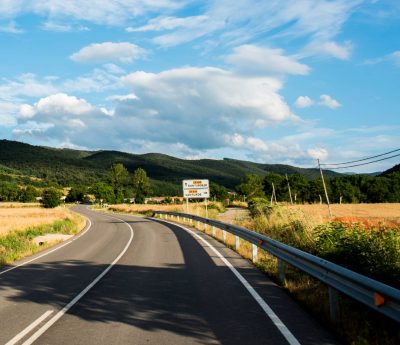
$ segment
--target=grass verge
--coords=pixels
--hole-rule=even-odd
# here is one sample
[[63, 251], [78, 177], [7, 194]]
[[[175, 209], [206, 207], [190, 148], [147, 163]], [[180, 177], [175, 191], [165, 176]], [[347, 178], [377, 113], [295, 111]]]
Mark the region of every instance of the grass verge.
[[40, 246], [34, 243], [33, 239], [38, 236], [49, 234], [70, 234], [72, 235], [77, 233], [83, 229], [85, 222], [81, 216], [72, 213], [67, 217], [61, 220], [57, 220], [50, 224], [45, 224], [28, 227], [22, 230], [13, 230], [0, 237], [0, 267], [9, 264], [26, 256], [29, 256], [50, 246], [50, 244], [46, 242]]

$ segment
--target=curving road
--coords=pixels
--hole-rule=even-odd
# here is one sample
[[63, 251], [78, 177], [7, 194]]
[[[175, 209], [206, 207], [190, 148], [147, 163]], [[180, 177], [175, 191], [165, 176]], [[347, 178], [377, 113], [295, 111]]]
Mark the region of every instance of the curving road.
[[165, 344], [338, 344], [328, 333], [281, 290], [244, 259], [215, 240], [195, 230], [166, 222], [132, 216], [97, 213], [80, 206], [73, 209], [91, 220], [82, 234], [58, 246], [16, 263], [13, 267], [5, 268], [0, 272], [0, 344]]

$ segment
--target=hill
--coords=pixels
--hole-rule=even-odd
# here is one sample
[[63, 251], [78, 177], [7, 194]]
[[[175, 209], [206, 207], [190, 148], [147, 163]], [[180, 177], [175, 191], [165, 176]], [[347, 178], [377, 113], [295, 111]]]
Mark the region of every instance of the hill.
[[[284, 174], [302, 174], [309, 179], [320, 177], [318, 169], [307, 169], [277, 164], [263, 164], [226, 158], [222, 160], [205, 159], [197, 160], [186, 160], [163, 154], [151, 153], [139, 155], [115, 151], [88, 151], [65, 149], [58, 149], [31, 145], [14, 141], [0, 140], [0, 180], [8, 180], [12, 179], [22, 183], [28, 181], [32, 181], [36, 184], [47, 183], [57, 183], [63, 186], [69, 186], [75, 184], [83, 184], [88, 185], [105, 178], [111, 165], [115, 163], [123, 163], [130, 172], [140, 167], [145, 170], [157, 186], [164, 182], [172, 188], [180, 185], [182, 179], [189, 178], [207, 178], [214, 182], [232, 189], [238, 184], [243, 176], [248, 173], [263, 175], [269, 172]], [[341, 176], [338, 173], [327, 171], [326, 177]]]
[[380, 176], [385, 176], [391, 174], [391, 173], [400, 172], [400, 164], [398, 164], [380, 174]]

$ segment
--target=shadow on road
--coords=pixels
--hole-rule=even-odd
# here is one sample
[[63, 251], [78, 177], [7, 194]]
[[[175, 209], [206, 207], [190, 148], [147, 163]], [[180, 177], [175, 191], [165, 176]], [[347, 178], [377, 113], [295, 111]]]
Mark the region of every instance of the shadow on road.
[[[105, 326], [112, 323], [122, 324], [150, 332], [167, 331], [184, 337], [193, 338], [199, 343], [244, 344], [282, 344], [286, 343], [282, 336], [258, 305], [226, 266], [217, 264], [193, 237], [172, 224], [169, 228], [179, 243], [184, 259], [183, 264], [172, 264], [156, 262], [149, 262], [147, 267], [135, 265], [135, 254], [132, 247], [112, 270], [67, 313], [94, 325], [86, 332], [95, 332], [97, 325]], [[33, 263], [10, 272], [0, 277], [0, 291], [12, 288], [16, 292], [7, 298], [15, 302], [31, 302], [51, 305], [58, 309], [63, 307], [101, 273], [108, 265], [76, 260], [38, 264]], [[329, 344], [333, 342], [321, 338], [321, 334], [312, 330], [302, 335], [301, 344]], [[270, 298], [276, 306], [282, 305], [282, 295], [274, 296], [275, 287], [271, 286]], [[166, 225], [154, 225], [165, 230]], [[136, 221], [131, 221], [132, 226], [138, 225]], [[254, 270], [249, 269], [248, 275], [253, 274]], [[294, 313], [293, 318], [299, 317]]]

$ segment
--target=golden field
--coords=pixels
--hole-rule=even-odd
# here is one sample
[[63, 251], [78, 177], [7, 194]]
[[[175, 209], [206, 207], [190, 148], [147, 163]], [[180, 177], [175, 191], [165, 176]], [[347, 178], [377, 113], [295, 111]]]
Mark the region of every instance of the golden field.
[[[379, 204], [332, 204], [331, 209], [333, 218], [346, 219], [366, 219], [376, 221], [389, 221], [400, 225], [400, 203], [381, 203]], [[305, 205], [289, 205], [285, 207], [292, 213], [300, 213], [304, 217], [308, 218], [313, 223], [320, 224], [330, 220], [327, 205], [325, 204], [309, 204]]]
[[57, 220], [69, 218], [70, 219], [77, 223], [79, 228], [83, 228], [85, 222], [83, 218], [78, 216], [65, 207], [59, 207], [52, 209], [46, 209], [41, 207], [37, 204], [7, 203], [0, 203], [0, 235], [3, 235], [13, 230], [23, 230], [29, 227], [48, 224], [51, 224]]

